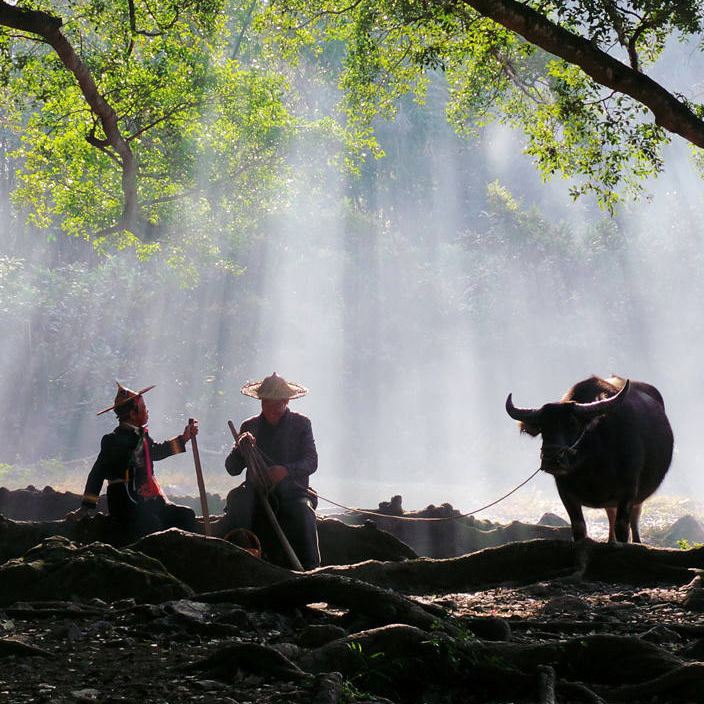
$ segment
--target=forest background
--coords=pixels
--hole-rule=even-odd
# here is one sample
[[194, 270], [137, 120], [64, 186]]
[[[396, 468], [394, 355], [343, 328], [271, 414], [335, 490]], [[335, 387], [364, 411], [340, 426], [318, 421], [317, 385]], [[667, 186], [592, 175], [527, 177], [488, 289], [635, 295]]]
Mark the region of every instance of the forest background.
[[[0, 4], [0, 405], [4, 431], [0, 451], [0, 484], [11, 488], [47, 484], [80, 492], [102, 435], [114, 426], [111, 414], [95, 417], [114, 397], [116, 380], [134, 389], [157, 384], [147, 397], [151, 434], [159, 440], [179, 433], [189, 416], [198, 418], [206, 487], [224, 493], [233, 483], [223, 466], [232, 441], [227, 425], [259, 412], [256, 403], [238, 393], [243, 383], [276, 372], [311, 389], [291, 407], [311, 416], [321, 459], [313, 484], [323, 495], [351, 506], [373, 506], [399, 492], [407, 509], [447, 501], [468, 512], [513, 488], [538, 466], [538, 442], [520, 436], [503, 408], [509, 392], [519, 406], [538, 406], [557, 399], [582, 377], [615, 374], [654, 383], [662, 391], [676, 437], [676, 456], [662, 492], [686, 499], [701, 496], [702, 364], [702, 228], [700, 148], [701, 3], [492, 3], [519, 18], [529, 9], [636, 74], [633, 89], [605, 85], [569, 58], [541, 50], [482, 9], [486, 2], [369, 3], [297, 2], [59, 0]], [[690, 116], [687, 130], [657, 124], [637, 88], [646, 70]], [[173, 493], [195, 493], [196, 482], [190, 455], [162, 462], [157, 474]], [[522, 492], [524, 506], [559, 506], [550, 477], [538, 476]]]

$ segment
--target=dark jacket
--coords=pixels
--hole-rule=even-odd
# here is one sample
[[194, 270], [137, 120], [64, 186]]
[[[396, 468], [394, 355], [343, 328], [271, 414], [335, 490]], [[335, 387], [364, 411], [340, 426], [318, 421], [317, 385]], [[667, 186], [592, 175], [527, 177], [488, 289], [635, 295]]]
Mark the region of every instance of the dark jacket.
[[[153, 473], [153, 462], [185, 451], [185, 444], [181, 435], [161, 443], [155, 443], [145, 430], [123, 423], [102, 438], [100, 451], [87, 479], [81, 505], [91, 508], [95, 507], [104, 482], [115, 483], [125, 483], [130, 494], [135, 501], [147, 495], [148, 476]], [[144, 446], [146, 442], [148, 450], [149, 461], [147, 464]]]
[[[256, 445], [264, 454], [269, 466], [281, 465], [287, 468], [289, 476], [282, 480], [280, 489], [293, 488], [293, 485], [305, 489], [309, 487], [309, 476], [317, 470], [318, 458], [310, 420], [304, 415], [293, 412], [288, 408], [276, 426], [269, 424], [262, 414], [245, 420], [241, 425], [240, 434], [246, 431], [250, 432], [256, 439]], [[230, 475], [239, 475], [245, 467], [245, 460], [237, 449], [233, 448], [225, 462], [226, 469]]]

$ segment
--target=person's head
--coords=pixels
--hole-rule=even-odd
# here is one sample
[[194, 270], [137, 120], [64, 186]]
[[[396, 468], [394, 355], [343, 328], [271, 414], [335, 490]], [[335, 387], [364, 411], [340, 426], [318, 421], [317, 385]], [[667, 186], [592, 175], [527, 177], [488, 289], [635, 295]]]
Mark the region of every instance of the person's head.
[[276, 425], [280, 421], [284, 414], [289, 403], [289, 399], [282, 399], [262, 398], [261, 403], [262, 413], [269, 424]]
[[260, 382], [249, 382], [242, 387], [241, 392], [245, 395], [261, 400], [262, 412], [267, 422], [276, 425], [282, 418], [288, 405], [289, 400], [303, 396], [307, 393], [307, 389], [299, 384], [288, 382], [283, 378], [274, 373]]
[[117, 381], [118, 388], [113, 405], [99, 412], [98, 415], [113, 409], [120, 422], [126, 422], [140, 427], [146, 425], [148, 418], [148, 412], [142, 395], [154, 387], [153, 385], [139, 391], [133, 391], [123, 386]]
[[144, 399], [142, 395], [138, 395], [114, 409], [119, 421], [140, 427], [146, 425], [148, 421], [148, 411]]

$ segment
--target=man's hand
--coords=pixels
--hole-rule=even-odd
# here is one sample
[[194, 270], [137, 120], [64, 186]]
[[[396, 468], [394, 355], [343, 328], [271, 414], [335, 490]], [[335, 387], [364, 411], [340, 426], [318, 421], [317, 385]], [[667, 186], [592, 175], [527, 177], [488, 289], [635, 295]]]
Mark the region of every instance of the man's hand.
[[281, 465], [273, 465], [267, 469], [269, 481], [273, 484], [276, 484], [289, 475], [289, 473], [286, 467]]
[[237, 449], [243, 452], [248, 452], [252, 450], [256, 443], [255, 437], [249, 432], [246, 431], [239, 436], [236, 446]]
[[198, 434], [198, 421], [194, 419], [186, 425], [186, 426], [182, 434], [183, 439], [185, 444], [193, 437]]
[[87, 518], [91, 518], [96, 515], [96, 509], [85, 506], [81, 506], [81, 507], [73, 511], [66, 514], [65, 518], [70, 521], [79, 521], [83, 520]]

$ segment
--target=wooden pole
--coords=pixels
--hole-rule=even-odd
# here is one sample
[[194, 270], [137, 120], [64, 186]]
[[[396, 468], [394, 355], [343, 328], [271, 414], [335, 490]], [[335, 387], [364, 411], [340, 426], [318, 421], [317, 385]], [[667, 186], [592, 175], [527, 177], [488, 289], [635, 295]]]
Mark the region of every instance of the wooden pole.
[[[264, 488], [265, 481], [262, 472], [263, 467], [258, 466], [259, 462], [251, 461], [253, 453], [247, 453], [251, 455], [245, 458], [248, 463], [248, 467], [252, 472], [252, 483], [262, 506], [294, 569], [298, 571], [305, 571], [297, 557], [294, 551], [280, 526], [266, 495]], [[239, 439], [238, 434], [232, 421], [228, 419], [228, 424], [235, 441]]]
[[[199, 455], [196, 437], [196, 435], [192, 435], [191, 438], [195, 467], [200, 499], [202, 514], [203, 518], [204, 532], [206, 536], [212, 536], [212, 531], [209, 516], [209, 511]], [[194, 424], [194, 418], [189, 418], [189, 425]]]

